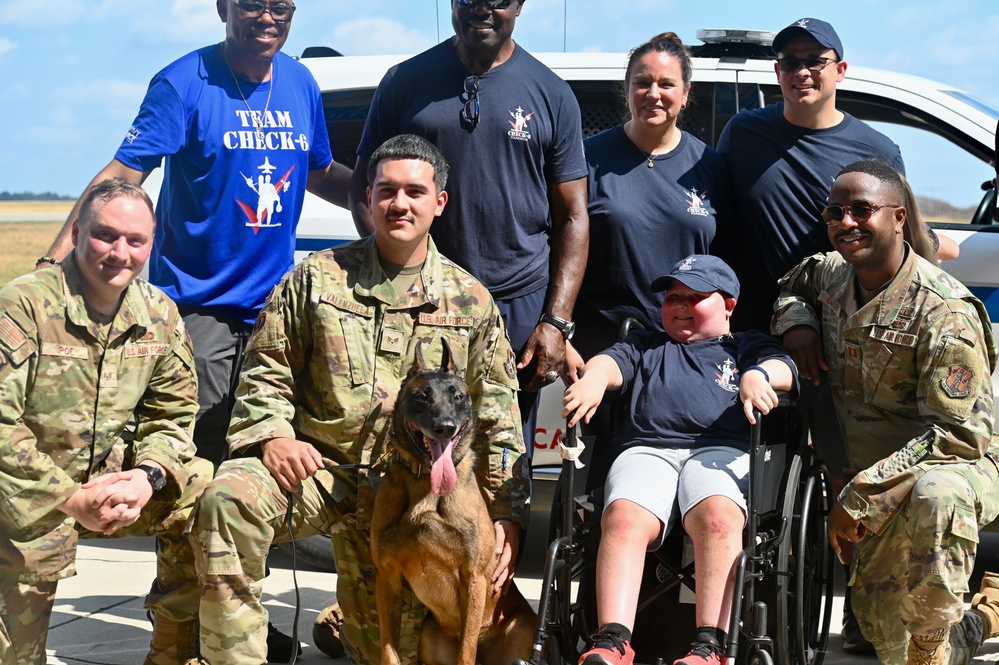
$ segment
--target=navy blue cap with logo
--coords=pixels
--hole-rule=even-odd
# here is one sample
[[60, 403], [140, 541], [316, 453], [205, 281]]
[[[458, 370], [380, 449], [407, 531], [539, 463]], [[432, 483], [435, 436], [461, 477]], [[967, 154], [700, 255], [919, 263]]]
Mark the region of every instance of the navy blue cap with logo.
[[778, 32], [773, 41], [772, 47], [775, 54], [779, 54], [786, 43], [794, 38], [804, 35], [810, 36], [826, 48], [834, 50], [838, 60], [843, 60], [843, 48], [842, 43], [836, 32], [830, 24], [819, 19], [811, 18], [802, 18]]
[[659, 277], [652, 281], [650, 287], [653, 292], [661, 292], [666, 290], [674, 279], [682, 283], [692, 290], [702, 293], [708, 293], [719, 291], [736, 299], [739, 297], [740, 287], [738, 279], [731, 267], [720, 258], [710, 255], [690, 255], [675, 264], [669, 274]]

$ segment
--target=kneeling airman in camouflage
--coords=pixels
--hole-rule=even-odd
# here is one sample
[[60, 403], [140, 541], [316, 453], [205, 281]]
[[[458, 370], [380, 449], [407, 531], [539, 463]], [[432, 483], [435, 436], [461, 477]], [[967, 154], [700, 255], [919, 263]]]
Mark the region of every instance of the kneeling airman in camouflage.
[[991, 629], [989, 615], [976, 609], [965, 613], [963, 600], [974, 565], [979, 529], [999, 514], [997, 450], [993, 442], [994, 406], [990, 375], [996, 366], [996, 348], [985, 307], [960, 282], [918, 256], [902, 239], [906, 216], [899, 173], [879, 161], [866, 160], [846, 166], [834, 181], [823, 216], [835, 252], [809, 257], [784, 277], [771, 331], [782, 334], [804, 381], [827, 367], [853, 478], [838, 497], [827, 520], [833, 550], [855, 546], [852, 570], [853, 606], [861, 629], [885, 665], [966, 663]]
[[[330, 532], [338, 574], [337, 598], [344, 617], [341, 638], [353, 662], [373, 665], [381, 661], [369, 533], [375, 489], [388, 463], [386, 443], [399, 386], [413, 365], [417, 344], [430, 366], [440, 363], [444, 338], [467, 382], [480, 425], [473, 444], [478, 456], [478, 473], [503, 553], [493, 577], [500, 587], [512, 571], [521, 527], [526, 525], [529, 490], [517, 399], [516, 361], [499, 312], [488, 291], [473, 276], [438, 253], [428, 230], [445, 205], [447, 165], [439, 150], [423, 138], [403, 134], [386, 141], [369, 160], [369, 201], [375, 226], [374, 236], [311, 255], [288, 274], [270, 295], [248, 344], [229, 433], [230, 455], [201, 499], [195, 531], [201, 542], [195, 553], [205, 586], [201, 607], [201, 653], [213, 665], [258, 665], [266, 661], [267, 612], [260, 602], [265, 560], [272, 542], [290, 539], [286, 516], [292, 492], [291, 524], [295, 537]], [[420, 628], [426, 612], [411, 593], [404, 600], [400, 655], [405, 663], [415, 663]]]
[[[155, 224], [151, 202], [142, 189], [119, 179], [98, 182], [87, 194], [73, 228], [74, 251], [62, 262], [17, 278], [0, 289], [0, 661], [6, 665], [45, 664], [45, 643], [58, 580], [74, 575], [76, 544], [79, 537], [158, 535], [157, 579], [145, 603], [156, 622], [147, 665], [176, 665], [196, 653], [195, 629], [200, 593], [186, 527], [196, 499], [212, 477], [212, 464], [195, 458], [191, 437], [198, 401], [191, 342], [173, 301], [138, 277], [151, 251]], [[137, 421], [133, 439], [125, 430], [132, 417]]]

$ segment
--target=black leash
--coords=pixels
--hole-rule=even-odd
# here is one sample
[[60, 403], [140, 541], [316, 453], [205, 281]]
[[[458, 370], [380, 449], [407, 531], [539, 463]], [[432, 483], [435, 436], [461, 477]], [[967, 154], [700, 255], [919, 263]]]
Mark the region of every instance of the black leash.
[[[297, 551], [293, 519], [295, 494], [289, 491], [286, 495], [288, 504], [285, 517], [285, 523], [289, 533], [292, 555], [292, 570], [295, 595], [295, 608], [292, 631], [292, 636], [293, 645], [288, 665], [295, 665], [297, 660], [299, 643], [298, 634], [298, 626], [301, 608], [300, 590], [297, 580]], [[362, 469], [371, 468], [372, 464], [338, 464], [326, 457], [322, 458], [324, 468], [328, 471]], [[329, 491], [317, 481], [316, 486], [325, 503], [332, 508], [336, 503]]]
[[[292, 632], [293, 647], [289, 661], [289, 665], [295, 665], [298, 654], [298, 624], [301, 608], [300, 594], [297, 579], [297, 551], [293, 523], [294, 492], [287, 492], [287, 500], [288, 504], [285, 521], [289, 533], [292, 552], [292, 569], [295, 594], [295, 605], [294, 622]], [[359, 469], [368, 469], [382, 462], [387, 457], [384, 455], [372, 464], [340, 464], [329, 458], [322, 457], [323, 467], [329, 472]], [[367, 416], [358, 435], [358, 441], [366, 440], [374, 431], [374, 427], [380, 415], [382, 408], [382, 404], [378, 402]], [[329, 509], [335, 513], [337, 502], [326, 488], [316, 480], [317, 490]]]

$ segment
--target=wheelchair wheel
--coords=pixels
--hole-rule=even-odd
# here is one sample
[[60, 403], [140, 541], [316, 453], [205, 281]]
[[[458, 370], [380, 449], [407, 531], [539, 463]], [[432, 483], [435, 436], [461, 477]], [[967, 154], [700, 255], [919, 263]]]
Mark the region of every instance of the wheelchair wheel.
[[828, 472], [823, 464], [813, 462], [810, 450], [805, 461], [800, 454], [793, 457], [786, 478], [783, 513], [788, 522], [789, 541], [778, 546], [775, 564], [776, 589], [772, 593], [775, 623], [769, 626], [768, 633], [774, 637], [775, 654], [780, 665], [821, 665], [827, 645], [832, 603], [833, 561], [827, 538], [826, 523], [831, 498], [828, 494]]
[[769, 652], [764, 649], [756, 649], [750, 656], [748, 660], [748, 665], [774, 665], [773, 658]]
[[563, 536], [563, 517], [567, 510], [573, 510], [572, 525], [575, 551], [565, 554], [567, 564], [555, 573], [546, 616], [547, 635], [542, 651], [544, 661], [550, 665], [558, 665], [575, 663], [590, 633], [595, 617], [586, 617], [584, 609], [589, 606], [581, 597], [593, 587], [581, 581], [579, 587], [580, 598], [573, 602], [572, 595], [572, 582], [577, 581], [588, 569], [591, 577], [596, 566], [593, 562], [588, 563], [579, 551], [585, 544], [577, 539], [587, 537], [581, 517], [574, 504], [574, 497], [566, 497], [565, 484], [560, 476], [555, 487], [549, 524], [549, 542], [554, 542]]
[[832, 499], [829, 495], [829, 474], [823, 462], [812, 463], [801, 486], [801, 490], [796, 506], [792, 546], [793, 564], [793, 630], [789, 631], [793, 642], [794, 656], [800, 665], [821, 665], [827, 646], [832, 607], [834, 564], [825, 523]]

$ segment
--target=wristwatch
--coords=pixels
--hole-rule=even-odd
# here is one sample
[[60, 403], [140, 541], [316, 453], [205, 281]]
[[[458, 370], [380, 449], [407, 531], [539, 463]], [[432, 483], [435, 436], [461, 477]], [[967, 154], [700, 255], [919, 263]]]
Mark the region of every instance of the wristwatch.
[[553, 315], [546, 312], [541, 315], [540, 320], [541, 323], [548, 323], [560, 331], [565, 340], [570, 340], [574, 334], [576, 326], [574, 322]]
[[136, 468], [145, 472], [152, 487], [154, 492], [162, 490], [167, 485], [167, 479], [162, 470], [154, 466], [145, 464], [139, 464]]

